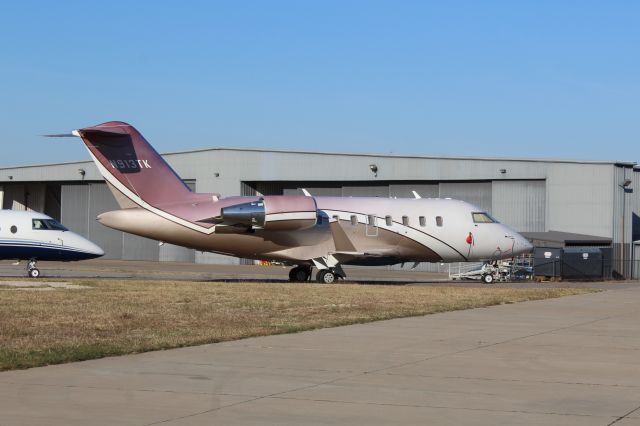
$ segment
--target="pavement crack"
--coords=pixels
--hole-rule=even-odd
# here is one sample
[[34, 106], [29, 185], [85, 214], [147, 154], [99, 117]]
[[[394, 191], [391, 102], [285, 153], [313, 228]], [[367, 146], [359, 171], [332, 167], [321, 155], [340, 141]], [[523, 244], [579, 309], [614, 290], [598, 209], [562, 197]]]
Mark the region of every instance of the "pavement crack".
[[[261, 396], [238, 402], [217, 407], [211, 409], [172, 418], [146, 424], [143, 426], [150, 426], [193, 417], [221, 410], [221, 409], [228, 408], [268, 398], [275, 398], [286, 393], [299, 391], [313, 388], [319, 386], [333, 383], [339, 380], [351, 378], [352, 377], [342, 377], [331, 380], [304, 386], [275, 393]], [[354, 377], [360, 375], [360, 373], [352, 376]]]
[[640, 410], [640, 406], [639, 406], [634, 409], [620, 417], [616, 419], [612, 422], [606, 425], [609, 426], [613, 425], [616, 423], [622, 420], [631, 415], [635, 412], [639, 410]]
[[496, 378], [482, 377], [460, 376], [444, 376], [420, 374], [413, 374], [409, 375], [400, 373], [386, 372], [384, 375], [404, 377], [416, 377], [436, 379], [455, 380], [466, 380], [489, 381], [502, 382], [525, 383], [537, 383], [548, 384], [569, 385], [603, 387], [638, 389], [640, 386], [636, 385], [616, 384], [601, 383], [579, 382], [556, 381], [548, 380], [528, 380], [518, 379]]
[[360, 405], [383, 406], [396, 407], [421, 408], [442, 409], [489, 412], [502, 413], [528, 414], [537, 415], [573, 416], [578, 417], [610, 417], [608, 416], [596, 416], [589, 414], [565, 413], [519, 410], [501, 410], [485, 408], [474, 408], [439, 405], [417, 404], [386, 403], [382, 402], [352, 401], [342, 401], [326, 399], [315, 399], [276, 396], [267, 398], [300, 401], [322, 402], [331, 403]]

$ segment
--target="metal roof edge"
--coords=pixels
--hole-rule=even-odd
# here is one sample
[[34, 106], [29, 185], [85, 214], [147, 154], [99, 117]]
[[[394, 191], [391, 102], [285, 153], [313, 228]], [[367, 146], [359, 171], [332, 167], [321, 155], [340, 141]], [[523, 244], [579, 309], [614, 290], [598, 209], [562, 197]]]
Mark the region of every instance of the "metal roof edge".
[[79, 160], [75, 161], [62, 162], [50, 163], [30, 164], [26, 165], [6, 166], [0, 167], [0, 170], [20, 169], [29, 168], [45, 167], [58, 166], [63, 166], [76, 164], [80, 165], [81, 164], [94, 164], [92, 160]]
[[[257, 148], [214, 147], [197, 149], [165, 152], [160, 154], [169, 156], [216, 151], [256, 152], [290, 154], [302, 154], [336, 156], [350, 156], [384, 158], [400, 158], [434, 160], [486, 161], [499, 162], [522, 162], [545, 163], [585, 164], [604, 165], [611, 165], [625, 167], [631, 167], [640, 170], [640, 165], [636, 162], [612, 160], [577, 160], [545, 158], [501, 157], [434, 156], [424, 155], [398, 154], [367, 153], [349, 152], [327, 152], [304, 150], [269, 149]], [[0, 170], [17, 169], [40, 167], [61, 166], [75, 164], [84, 164], [91, 163], [91, 160], [73, 160], [75, 161], [7, 166], [1, 166]]]
[[442, 156], [432, 155], [380, 153], [351, 152], [320, 151], [252, 148], [222, 147], [212, 147], [189, 150], [164, 152], [162, 155], [173, 155], [195, 153], [210, 151], [239, 151], [296, 154], [331, 155], [369, 157], [388, 158], [399, 158], [445, 160], [455, 160], [502, 161], [531, 162], [561, 163], [586, 164], [618, 165], [625, 166], [637, 166], [638, 162], [614, 160], [578, 160], [564, 159], [542, 158], [508, 157], [482, 157], [460, 156]]

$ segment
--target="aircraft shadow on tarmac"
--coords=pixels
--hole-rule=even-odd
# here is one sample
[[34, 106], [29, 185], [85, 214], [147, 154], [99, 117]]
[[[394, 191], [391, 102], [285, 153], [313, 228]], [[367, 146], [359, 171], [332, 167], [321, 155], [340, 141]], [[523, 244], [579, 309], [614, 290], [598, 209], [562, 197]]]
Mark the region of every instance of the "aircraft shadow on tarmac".
[[[211, 279], [203, 280], [201, 281], [208, 282], [242, 283], [258, 283], [281, 284], [292, 283], [287, 279], [265, 279], [243, 278], [226, 278], [222, 279]], [[422, 283], [426, 283], [423, 281], [389, 281], [367, 280], [345, 280], [337, 283], [338, 284], [347, 284], [370, 285], [390, 285], [399, 286]], [[298, 282], [297, 284], [314, 284], [323, 285], [314, 281]]]

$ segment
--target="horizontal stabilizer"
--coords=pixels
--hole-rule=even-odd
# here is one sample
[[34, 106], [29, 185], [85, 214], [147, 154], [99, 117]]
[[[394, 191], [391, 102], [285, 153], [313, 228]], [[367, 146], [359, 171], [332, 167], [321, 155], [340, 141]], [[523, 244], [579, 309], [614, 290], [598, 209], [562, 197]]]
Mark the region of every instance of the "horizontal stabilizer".
[[78, 137], [78, 136], [72, 133], [66, 133], [62, 134], [50, 134], [40, 135], [44, 137], [55, 138], [63, 138]]

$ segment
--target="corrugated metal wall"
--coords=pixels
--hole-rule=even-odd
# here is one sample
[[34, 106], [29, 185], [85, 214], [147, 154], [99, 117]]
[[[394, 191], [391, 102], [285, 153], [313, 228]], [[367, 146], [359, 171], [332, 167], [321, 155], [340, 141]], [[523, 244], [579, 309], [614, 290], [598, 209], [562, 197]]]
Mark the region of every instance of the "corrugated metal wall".
[[425, 184], [422, 183], [418, 184], [393, 184], [389, 185], [389, 197], [406, 198], [414, 198], [412, 191], [416, 191], [422, 198], [437, 198], [439, 195], [439, 186], [437, 183], [431, 184]]
[[282, 183], [278, 182], [258, 182], [255, 188], [257, 195], [281, 195], [283, 188]]
[[439, 198], [451, 198], [468, 202], [477, 206], [486, 211], [491, 211], [492, 205], [492, 186], [491, 182], [442, 182], [439, 186]]
[[95, 220], [100, 213], [120, 209], [105, 183], [87, 183], [78, 185], [61, 185], [61, 220], [70, 230], [86, 237], [97, 244], [105, 250], [104, 259], [153, 260], [158, 260], [159, 252], [157, 242], [145, 238], [123, 233], [104, 226]]
[[89, 220], [88, 210], [89, 200], [89, 185], [61, 185], [61, 222], [72, 231], [84, 236], [89, 236], [89, 228], [88, 224]]
[[342, 187], [342, 196], [347, 197], [351, 196], [374, 197], [380, 197], [389, 198], [389, 185], [384, 185], [356, 186], [346, 185]]
[[307, 190], [314, 196], [342, 196], [342, 187], [318, 187], [302, 186], [297, 187], [287, 187], [283, 188], [283, 195], [303, 195], [303, 194], [300, 188], [303, 188]]
[[182, 247], [171, 244], [164, 244], [159, 247], [159, 260], [162, 261], [189, 262], [195, 262], [195, 250]]
[[46, 185], [43, 183], [37, 183], [31, 182], [29, 183], [14, 183], [6, 185], [5, 184], [2, 199], [0, 201], [0, 205], [4, 209], [9, 209], [21, 211], [28, 210], [42, 212], [44, 211], [45, 201]]
[[[369, 182], [355, 183], [351, 182], [342, 184], [334, 182], [287, 182], [279, 184], [281, 185], [283, 195], [302, 195], [301, 188], [307, 189], [313, 196], [362, 196], [383, 197], [414, 198], [412, 191], [416, 191], [422, 198], [437, 198], [439, 195], [439, 187], [437, 183], [429, 184], [428, 183], [402, 184], [385, 183], [381, 185], [373, 185]], [[270, 183], [272, 192], [277, 192], [278, 185], [275, 181]], [[244, 182], [243, 185], [251, 187]], [[253, 183], [252, 185], [256, 186], [259, 184]]]
[[611, 238], [613, 234], [613, 224], [616, 219], [612, 216], [614, 209], [614, 195], [621, 190], [613, 182], [613, 177], [615, 166], [608, 164], [597, 164], [587, 167], [577, 164], [567, 164], [553, 163], [548, 166], [545, 225], [547, 230], [570, 232]]
[[492, 202], [491, 213], [500, 221], [520, 232], [545, 232], [546, 192], [546, 181], [494, 181], [492, 184]]
[[22, 184], [10, 184], [5, 186], [4, 192], [3, 203], [3, 209], [7, 209], [18, 210], [22, 211], [25, 210], [25, 199], [24, 201], [25, 186]]
[[109, 189], [104, 183], [94, 183], [87, 185], [89, 201], [88, 206], [88, 238], [103, 248], [105, 252], [105, 258], [114, 259], [119, 259], [123, 258], [123, 233], [107, 227], [97, 222], [96, 217], [100, 214], [106, 212], [120, 209]]
[[[634, 172], [632, 167], [625, 167], [615, 166], [613, 176], [613, 200], [613, 219], [612, 223], [613, 229], [613, 264], [614, 270], [626, 277], [632, 276], [633, 255], [632, 250], [633, 228], [633, 212], [638, 203], [634, 191]], [[631, 181], [630, 185], [624, 186], [624, 183], [627, 179]]]

